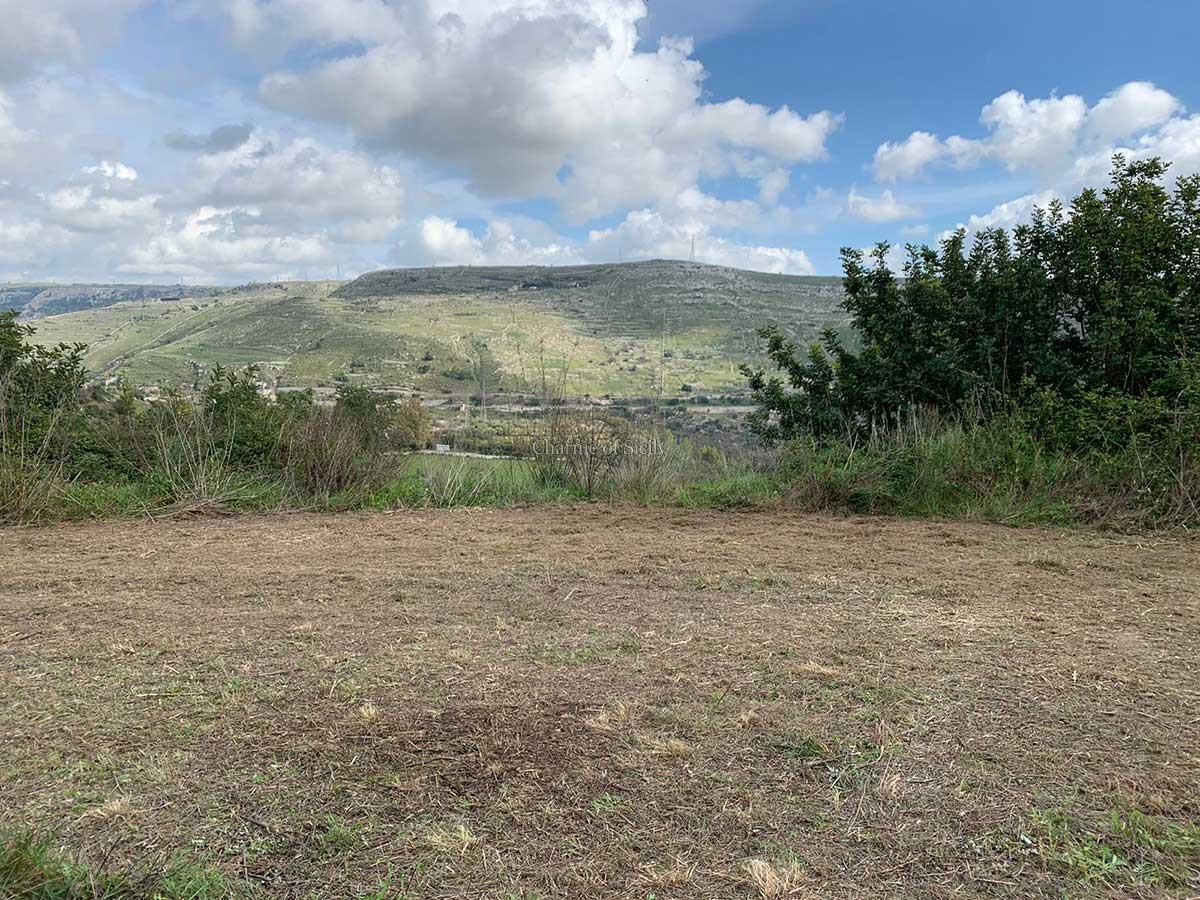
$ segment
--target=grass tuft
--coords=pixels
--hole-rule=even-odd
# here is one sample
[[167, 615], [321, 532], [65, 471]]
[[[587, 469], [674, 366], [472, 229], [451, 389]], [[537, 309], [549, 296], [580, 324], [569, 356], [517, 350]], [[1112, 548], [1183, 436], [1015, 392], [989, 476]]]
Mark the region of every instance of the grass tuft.
[[747, 879], [763, 900], [774, 900], [785, 896], [794, 890], [800, 879], [800, 871], [792, 866], [777, 867], [764, 859], [753, 859], [746, 862], [744, 867]]
[[0, 897], [22, 898], [26, 900], [75, 900], [82, 897], [91, 900], [223, 900], [251, 896], [248, 886], [235, 885], [214, 869], [177, 859], [157, 869], [148, 865], [130, 871], [114, 871], [73, 858], [53, 846], [49, 839], [37, 836], [29, 831], [0, 832]]
[[455, 823], [437, 823], [427, 828], [423, 835], [423, 842], [432, 849], [444, 853], [462, 856], [481, 842], [464, 821]]

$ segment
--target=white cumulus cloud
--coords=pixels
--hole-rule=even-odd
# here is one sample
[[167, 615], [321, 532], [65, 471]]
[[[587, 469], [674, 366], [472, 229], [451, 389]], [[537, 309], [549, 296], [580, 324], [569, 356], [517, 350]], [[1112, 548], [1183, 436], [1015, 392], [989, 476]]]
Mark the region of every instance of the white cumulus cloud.
[[1175, 126], [1184, 107], [1176, 97], [1148, 82], [1128, 82], [1090, 106], [1078, 95], [1029, 98], [1014, 89], [1000, 95], [984, 106], [979, 119], [989, 133], [980, 139], [954, 135], [944, 140], [927, 131], [916, 131], [900, 143], [885, 142], [877, 148], [872, 167], [878, 181], [890, 182], [914, 177], [940, 161], [965, 169], [990, 160], [1012, 171], [1034, 171], [1046, 177], [1057, 177], [1077, 166], [1081, 158], [1110, 155], [1120, 148], [1111, 142], [1139, 135], [1139, 145], [1159, 143], [1158, 134]]
[[535, 240], [518, 232], [517, 226], [507, 220], [494, 220], [488, 223], [485, 233], [478, 237], [455, 220], [431, 215], [422, 220], [418, 231], [417, 254], [408, 256], [408, 261], [430, 265], [562, 265], [583, 262], [579, 249], [564, 239]]
[[281, 139], [276, 135], [254, 132], [233, 149], [200, 155], [192, 162], [192, 176], [184, 187], [181, 203], [242, 210], [262, 223], [282, 228], [303, 229], [318, 226], [345, 233], [348, 241], [382, 241], [405, 219], [408, 191], [405, 176], [394, 167], [377, 163], [360, 151], [331, 149], [311, 138]]
[[770, 171], [824, 158], [828, 138], [841, 124], [841, 116], [827, 110], [804, 115], [785, 106], [773, 109], [738, 98], [712, 103], [703, 98], [704, 69], [687, 40], [665, 39], [654, 52], [638, 49], [638, 26], [648, 10], [641, 0], [410, 0], [387, 4], [373, 0], [223, 0], [223, 10], [242, 41], [287, 39], [343, 46], [337, 57], [311, 67], [276, 71], [263, 79], [259, 94], [272, 107], [349, 127], [366, 146], [405, 154], [464, 172], [479, 192], [500, 197], [558, 197], [572, 218], [583, 221], [636, 205], [666, 200], [704, 178], [734, 175], [748, 157]]
[[877, 148], [874, 157], [873, 169], [877, 179], [881, 181], [893, 181], [912, 177], [920, 172], [928, 165], [944, 155], [945, 148], [941, 140], [931, 133], [917, 130], [902, 142], [897, 143], [885, 142]]
[[393, 253], [393, 262], [412, 265], [467, 265], [508, 264], [553, 265], [659, 258], [689, 259], [694, 245], [697, 262], [778, 273], [813, 274], [815, 269], [808, 255], [800, 249], [734, 240], [720, 233], [729, 229], [751, 228], [761, 223], [761, 208], [751, 201], [723, 201], [692, 188], [668, 205], [631, 211], [616, 226], [591, 230], [582, 241], [558, 235], [542, 224], [528, 220], [492, 219], [480, 235], [453, 219], [441, 216], [428, 216], [421, 221], [412, 238]]
[[1088, 125], [1091, 132], [1102, 140], [1121, 138], [1162, 124], [1182, 110], [1182, 103], [1170, 93], [1148, 82], [1129, 82], [1102, 98], [1089, 112]]
[[969, 239], [980, 231], [997, 228], [1011, 229], [1017, 226], [1028, 223], [1032, 218], [1035, 209], [1046, 209], [1054, 199], [1061, 199], [1060, 195], [1053, 189], [1025, 195], [997, 205], [985, 214], [971, 215], [966, 222], [959, 223], [955, 229], [945, 231], [938, 235], [939, 241], [948, 237], [956, 230], [966, 230]]
[[282, 277], [299, 277], [309, 265], [326, 268], [334, 262], [335, 256], [330, 243], [323, 234], [261, 233], [240, 223], [235, 210], [209, 207], [203, 207], [180, 215], [166, 218], [148, 240], [134, 247], [116, 267], [116, 272], [157, 278], [182, 277], [212, 281], [216, 272], [244, 279]]
[[847, 208], [853, 217], [870, 222], [888, 222], [906, 218], [911, 218], [919, 214], [919, 210], [898, 201], [891, 190], [886, 190], [876, 199], [859, 193], [856, 187], [852, 187], [847, 200]]

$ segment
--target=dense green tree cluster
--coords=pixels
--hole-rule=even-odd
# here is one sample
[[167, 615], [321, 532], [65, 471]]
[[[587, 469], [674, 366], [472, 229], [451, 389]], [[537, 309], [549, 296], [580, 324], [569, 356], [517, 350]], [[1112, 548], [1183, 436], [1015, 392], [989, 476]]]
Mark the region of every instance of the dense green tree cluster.
[[759, 407], [752, 426], [768, 442], [807, 436], [854, 439], [895, 421], [915, 407], [989, 415], [1018, 408], [1029, 411], [1047, 438], [1075, 443], [1119, 440], [1119, 432], [1161, 426], [1164, 420], [1193, 412], [1200, 397], [1200, 176], [1180, 177], [1171, 190], [1164, 186], [1168, 166], [1158, 159], [1131, 162], [1116, 156], [1108, 188], [1084, 191], [1066, 208], [1056, 201], [1013, 232], [993, 228], [979, 233], [969, 248], [961, 230], [935, 248], [910, 246], [901, 278], [888, 269], [886, 243], [872, 252], [844, 249], [845, 301], [859, 339], [852, 349], [832, 332], [803, 352], [776, 329], [764, 330], [769, 357], [784, 377], [745, 369]]

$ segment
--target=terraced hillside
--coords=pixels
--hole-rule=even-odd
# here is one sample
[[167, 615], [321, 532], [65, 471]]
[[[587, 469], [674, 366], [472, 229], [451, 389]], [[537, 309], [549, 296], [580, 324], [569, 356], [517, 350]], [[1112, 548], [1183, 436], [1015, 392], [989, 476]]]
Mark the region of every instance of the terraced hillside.
[[800, 339], [810, 339], [827, 326], [844, 326], [839, 279], [778, 276], [687, 263], [649, 262], [607, 266], [413, 269], [376, 272], [345, 284], [327, 282], [251, 285], [200, 298], [129, 302], [40, 320], [38, 337], [44, 342], [83, 341], [92, 347], [87, 363], [101, 376], [123, 375], [139, 383], [190, 382], [199, 366], [256, 364], [283, 386], [308, 386], [350, 381], [459, 396], [473, 391], [472, 369], [495, 367], [489, 390], [529, 392], [564, 379], [570, 395], [651, 396], [661, 389], [666, 396], [742, 388], [738, 365], [759, 355], [756, 328], [775, 322]]
[[0, 311], [16, 309], [23, 317], [36, 318], [108, 306], [119, 302], [166, 299], [170, 300], [210, 296], [222, 289], [207, 287], [187, 287], [180, 285], [64, 284], [12, 284], [0, 286]]

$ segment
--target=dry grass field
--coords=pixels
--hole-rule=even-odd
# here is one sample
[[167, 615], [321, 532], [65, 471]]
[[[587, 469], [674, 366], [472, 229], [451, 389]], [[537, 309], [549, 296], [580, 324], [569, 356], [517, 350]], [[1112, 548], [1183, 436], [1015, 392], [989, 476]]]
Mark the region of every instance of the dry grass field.
[[254, 517], [79, 525], [0, 531], [0, 823], [11, 835], [32, 830], [93, 872], [145, 872], [186, 862], [206, 873], [191, 896], [522, 898], [1187, 897], [1200, 892], [1200, 547], [1187, 539], [772, 513], [718, 513], [589, 506], [571, 508]]

